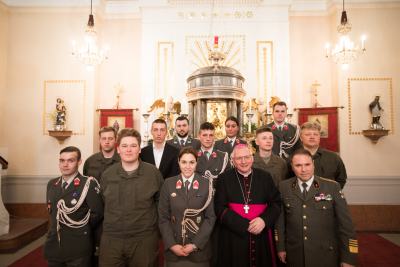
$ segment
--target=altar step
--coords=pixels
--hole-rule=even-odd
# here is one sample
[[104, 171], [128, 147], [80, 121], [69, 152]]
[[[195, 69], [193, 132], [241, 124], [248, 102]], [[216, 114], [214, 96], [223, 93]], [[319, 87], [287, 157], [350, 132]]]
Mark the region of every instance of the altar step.
[[43, 234], [47, 231], [48, 227], [48, 219], [43, 219], [21, 218], [10, 218], [10, 231], [8, 234], [0, 236], [0, 251], [4, 252], [4, 250], [11, 250], [15, 249], [32, 241], [38, 237], [39, 235]]

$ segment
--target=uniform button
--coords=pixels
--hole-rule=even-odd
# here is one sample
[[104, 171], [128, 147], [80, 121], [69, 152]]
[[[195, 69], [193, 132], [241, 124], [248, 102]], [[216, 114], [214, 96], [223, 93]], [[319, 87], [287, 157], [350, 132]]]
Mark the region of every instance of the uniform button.
[[306, 205], [303, 205], [303, 208], [306, 208]]
[[251, 191], [246, 192], [249, 194], [250, 192]]
[[334, 248], [330, 247], [331, 250]]
[[325, 205], [324, 207], [323, 205], [323, 209], [326, 209]]
[[255, 252], [255, 250], [252, 250], [252, 252]]
[[304, 230], [307, 230], [307, 228], [308, 227], [304, 226]]
[[253, 245], [255, 242], [256, 241], [252, 241]]
[[289, 207], [289, 204], [286, 205]]
[[185, 236], [188, 237], [188, 235]]
[[246, 186], [249, 186], [247, 183]]
[[304, 237], [305, 240], [307, 240], [307, 237]]
[[255, 258], [252, 258], [252, 260], [255, 260]]
[[306, 219], [306, 216], [304, 214], [303, 218]]
[[85, 236], [87, 233], [88, 232], [84, 232]]
[[248, 201], [252, 201], [250, 198]]

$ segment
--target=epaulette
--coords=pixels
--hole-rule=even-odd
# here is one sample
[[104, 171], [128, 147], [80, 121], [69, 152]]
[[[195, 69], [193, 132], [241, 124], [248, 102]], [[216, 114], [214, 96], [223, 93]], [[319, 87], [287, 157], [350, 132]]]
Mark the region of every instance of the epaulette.
[[331, 182], [337, 183], [339, 183], [333, 180], [320, 177], [320, 179]]

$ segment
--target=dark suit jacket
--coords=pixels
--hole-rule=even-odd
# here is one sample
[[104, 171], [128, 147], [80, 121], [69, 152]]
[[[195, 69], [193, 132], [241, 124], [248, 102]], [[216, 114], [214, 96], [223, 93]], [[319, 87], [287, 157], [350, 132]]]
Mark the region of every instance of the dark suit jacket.
[[[161, 190], [158, 211], [159, 216], [158, 218], [160, 231], [164, 242], [164, 258], [169, 261], [177, 261], [185, 259], [191, 262], [199, 262], [206, 261], [211, 258], [212, 253], [211, 246], [210, 237], [216, 218], [214, 211], [214, 203], [213, 198], [206, 208], [197, 215], [193, 217], [185, 217], [192, 220], [199, 228], [196, 235], [186, 228], [186, 233], [185, 244], [193, 243], [198, 247], [198, 251], [190, 253], [189, 257], [179, 257], [169, 249], [176, 244], [182, 245], [183, 240], [182, 235], [182, 228], [183, 214], [186, 209], [201, 209], [207, 201], [209, 194], [213, 194], [209, 190], [209, 180], [195, 174], [187, 196], [186, 195], [181, 175], [176, 176], [166, 180]], [[177, 190], [176, 185], [179, 180], [182, 182], [181, 188]], [[196, 180], [199, 184], [198, 189], [193, 188], [193, 184]]]
[[[80, 221], [85, 217], [90, 209], [90, 215], [89, 222], [84, 226], [77, 228], [70, 227], [60, 222], [60, 244], [58, 240], [57, 229], [57, 204], [60, 200], [64, 200], [66, 207], [71, 208], [75, 206], [71, 203], [74, 198], [79, 202], [88, 177], [82, 175], [78, 174], [67, 188], [63, 194], [61, 188], [63, 181], [61, 177], [50, 180], [47, 186], [47, 191], [46, 200], [50, 217], [50, 228], [47, 233], [43, 251], [44, 251], [44, 259], [65, 262], [80, 258], [92, 253], [94, 246], [92, 238], [92, 231], [103, 218], [104, 212], [104, 206], [100, 191], [96, 182], [92, 180], [88, 189], [86, 197], [79, 209], [68, 216], [75, 221]], [[77, 185], [73, 182], [79, 178], [79, 184]]]
[[[288, 128], [288, 130], [283, 129], [282, 131], [278, 130], [277, 128], [272, 130], [272, 131], [274, 138], [274, 142], [272, 150], [273, 153], [279, 156], [280, 150], [280, 144], [282, 141], [286, 142], [290, 142], [295, 136], [297, 128], [297, 126], [289, 123], [284, 123]], [[284, 149], [285, 153], [290, 156], [294, 151], [298, 149], [303, 148], [300, 138], [299, 138], [295, 144], [290, 148], [288, 149]], [[271, 127], [271, 129], [274, 125], [274, 122], [272, 122], [262, 127]], [[286, 159], [287, 158], [283, 155], [282, 154], [282, 158]]]
[[[175, 176], [181, 173], [180, 168], [178, 162], [178, 155], [180, 150], [166, 143], [164, 149], [160, 164], [159, 169], [162, 174], [164, 179]], [[153, 144], [151, 144], [142, 149], [140, 155], [141, 161], [149, 163], [155, 166], [155, 163], [153, 149]]]
[[214, 149], [216, 149], [220, 151], [227, 152], [229, 157], [230, 157], [233, 150], [237, 145], [242, 144], [248, 145], [248, 143], [247, 141], [236, 138], [235, 142], [232, 147], [227, 138], [226, 138], [224, 139], [223, 139], [216, 141], [214, 145]]
[[[185, 142], [184, 147], [191, 147], [195, 150], [199, 150], [201, 148], [201, 144], [200, 140], [192, 138], [188, 138], [186, 144]], [[167, 143], [172, 146], [176, 147], [177, 149], [181, 150], [182, 148], [177, 137], [174, 138], [176, 139], [171, 139], [167, 140]]]

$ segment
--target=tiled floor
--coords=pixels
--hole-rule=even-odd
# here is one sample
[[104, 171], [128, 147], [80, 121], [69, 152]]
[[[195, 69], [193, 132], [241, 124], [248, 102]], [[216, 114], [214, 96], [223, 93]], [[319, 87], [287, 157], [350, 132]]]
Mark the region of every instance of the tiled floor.
[[[42, 236], [28, 245], [16, 252], [12, 254], [0, 254], [0, 267], [6, 267], [23, 257], [35, 249], [44, 244], [45, 238], [45, 236]], [[390, 241], [399, 246], [400, 246], [400, 234], [396, 233], [381, 233], [380, 236]]]

